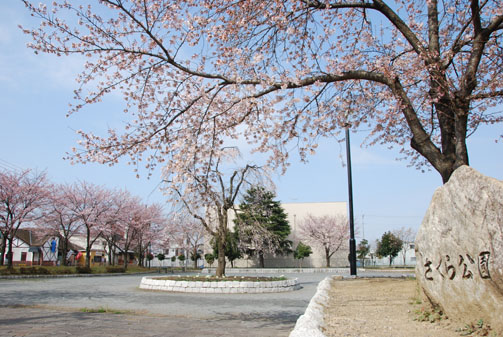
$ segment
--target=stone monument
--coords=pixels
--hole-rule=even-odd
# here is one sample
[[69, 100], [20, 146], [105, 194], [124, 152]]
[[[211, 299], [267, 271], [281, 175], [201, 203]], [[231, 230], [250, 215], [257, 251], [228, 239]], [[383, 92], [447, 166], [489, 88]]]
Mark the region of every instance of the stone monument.
[[492, 327], [494, 331], [503, 331], [503, 182], [483, 175], [468, 166], [462, 166], [455, 171], [447, 183], [435, 191], [430, 205], [416, 237], [416, 276], [424, 294], [433, 305], [440, 307], [449, 318], [457, 320], [464, 324], [474, 323], [480, 320]]

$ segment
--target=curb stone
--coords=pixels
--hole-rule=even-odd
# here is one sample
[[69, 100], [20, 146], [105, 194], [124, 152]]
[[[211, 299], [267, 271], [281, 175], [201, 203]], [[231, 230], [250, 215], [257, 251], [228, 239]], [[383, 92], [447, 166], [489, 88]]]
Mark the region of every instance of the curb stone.
[[[354, 279], [360, 278], [356, 276], [347, 276], [336, 275], [327, 277], [318, 284], [317, 290], [308, 305], [304, 314], [299, 317], [294, 328], [288, 337], [327, 337], [321, 330], [324, 324], [324, 308], [329, 299], [328, 292], [331, 289], [331, 280]], [[384, 276], [364, 276], [361, 278], [408, 278], [412, 276], [403, 273], [402, 275]]]
[[321, 331], [324, 321], [324, 305], [329, 300], [328, 293], [331, 286], [330, 284], [333, 279], [342, 279], [341, 276], [328, 276], [318, 284], [317, 291], [310, 301], [304, 314], [299, 317], [294, 328], [288, 337], [326, 337]]
[[139, 288], [149, 290], [151, 289], [158, 290], [180, 292], [203, 293], [223, 293], [227, 294], [232, 293], [266, 293], [292, 291], [297, 290], [301, 288], [296, 278], [279, 281], [269, 282], [261, 282], [219, 281], [210, 282], [192, 281], [160, 280], [152, 276], [144, 276], [141, 281]]

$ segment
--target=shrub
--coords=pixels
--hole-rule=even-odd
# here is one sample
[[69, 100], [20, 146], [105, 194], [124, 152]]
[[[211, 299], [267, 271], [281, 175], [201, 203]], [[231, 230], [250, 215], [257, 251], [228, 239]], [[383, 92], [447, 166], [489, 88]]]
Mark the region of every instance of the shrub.
[[92, 273], [92, 269], [90, 267], [84, 266], [77, 266], [76, 268], [76, 272], [80, 274], [90, 274]]
[[62, 267], [60, 267], [56, 270], [57, 274], [74, 274], [75, 272], [74, 268]]
[[111, 266], [107, 266], [106, 268], [106, 272], [109, 273], [125, 273], [126, 271], [127, 270], [123, 267]]
[[13, 268], [1, 268], [0, 271], [0, 275], [14, 275], [18, 274], [18, 270]]
[[44, 267], [40, 267], [36, 268], [32, 268], [35, 269], [35, 274], [43, 275], [47, 275], [51, 274], [51, 271], [48, 269]]
[[19, 270], [20, 274], [27, 275], [31, 275], [36, 274], [36, 268], [32, 267], [20, 267]]

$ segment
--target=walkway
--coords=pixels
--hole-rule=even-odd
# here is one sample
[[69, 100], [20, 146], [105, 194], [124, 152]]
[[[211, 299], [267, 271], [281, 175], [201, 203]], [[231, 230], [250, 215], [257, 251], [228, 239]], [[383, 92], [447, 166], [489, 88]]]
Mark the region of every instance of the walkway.
[[[138, 289], [142, 275], [116, 277], [68, 278], [11, 280], [0, 280], [0, 336], [119, 336], [205, 336], [252, 336], [287, 336], [293, 328], [298, 317], [303, 314], [311, 298], [316, 291], [317, 284], [329, 274], [325, 273], [284, 274], [286, 277], [298, 277], [302, 289], [293, 292], [260, 294], [186, 294], [146, 291]], [[85, 308], [104, 308], [112, 310], [130, 311], [130, 314], [109, 314], [80, 312]]]

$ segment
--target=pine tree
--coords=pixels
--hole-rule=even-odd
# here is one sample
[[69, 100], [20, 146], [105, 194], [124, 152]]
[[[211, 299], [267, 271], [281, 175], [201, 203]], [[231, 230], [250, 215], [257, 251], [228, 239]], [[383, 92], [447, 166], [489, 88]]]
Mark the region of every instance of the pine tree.
[[238, 233], [241, 247], [249, 254], [258, 256], [262, 269], [265, 265], [264, 258], [264, 253], [283, 254], [287, 254], [291, 252], [292, 242], [286, 238], [290, 233], [290, 226], [287, 219], [287, 215], [281, 206], [279, 201], [273, 200], [276, 196], [272, 191], [267, 191], [264, 187], [258, 186], [248, 190], [244, 196], [235, 220], [236, 232]]

